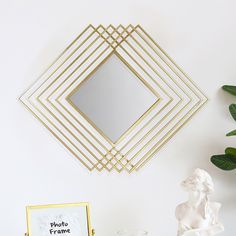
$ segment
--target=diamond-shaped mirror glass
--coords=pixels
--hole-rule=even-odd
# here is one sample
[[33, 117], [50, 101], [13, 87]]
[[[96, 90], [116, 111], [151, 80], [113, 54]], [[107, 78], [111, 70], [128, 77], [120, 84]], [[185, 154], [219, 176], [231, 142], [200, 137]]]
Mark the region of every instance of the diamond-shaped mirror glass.
[[104, 61], [92, 74], [77, 87], [69, 97], [69, 99], [76, 109], [80, 113], [101, 132], [109, 138], [114, 143], [152, 107], [159, 99], [157, 94], [149, 89], [142, 78], [134, 72], [133, 73], [132, 68], [122, 61], [116, 54], [112, 54], [109, 58]]

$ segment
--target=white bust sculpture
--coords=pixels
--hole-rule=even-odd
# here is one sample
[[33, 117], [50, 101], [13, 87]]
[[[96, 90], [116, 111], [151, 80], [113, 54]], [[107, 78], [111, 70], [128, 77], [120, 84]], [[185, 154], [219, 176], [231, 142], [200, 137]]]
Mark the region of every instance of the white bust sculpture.
[[210, 202], [208, 199], [208, 195], [214, 191], [214, 187], [212, 179], [210, 175], [205, 171], [201, 169], [196, 169], [191, 176], [189, 176], [186, 180], [181, 183], [182, 187], [189, 193], [189, 197], [188, 201], [181, 204], [177, 206], [176, 211], [176, 217], [178, 221], [178, 236], [212, 236], [224, 231], [223, 225], [219, 222], [218, 218], [218, 214], [221, 204], [216, 202]]

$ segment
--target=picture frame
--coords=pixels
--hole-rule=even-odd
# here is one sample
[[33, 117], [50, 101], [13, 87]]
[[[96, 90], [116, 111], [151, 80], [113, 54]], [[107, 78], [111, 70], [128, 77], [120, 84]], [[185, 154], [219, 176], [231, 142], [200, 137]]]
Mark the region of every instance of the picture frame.
[[31, 236], [94, 236], [94, 230], [92, 230], [90, 216], [90, 208], [89, 203], [85, 202], [80, 203], [56, 204], [29, 206], [26, 207], [27, 229], [27, 233], [24, 235]]

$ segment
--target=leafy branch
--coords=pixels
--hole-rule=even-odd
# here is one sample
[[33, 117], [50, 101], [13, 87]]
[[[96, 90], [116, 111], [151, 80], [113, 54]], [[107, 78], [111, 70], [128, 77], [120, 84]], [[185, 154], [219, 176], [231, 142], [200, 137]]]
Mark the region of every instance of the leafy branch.
[[[215, 155], [214, 154], [211, 158], [211, 162], [218, 167], [223, 170], [231, 170], [236, 169], [236, 148], [230, 147], [229, 147], [225, 149], [225, 154]], [[235, 96], [236, 96], [236, 86], [226, 85], [225, 85], [221, 88], [225, 91]], [[234, 120], [236, 121], [236, 104], [231, 104], [229, 107], [229, 111]], [[235, 129], [226, 134], [226, 136], [236, 136], [236, 129]]]

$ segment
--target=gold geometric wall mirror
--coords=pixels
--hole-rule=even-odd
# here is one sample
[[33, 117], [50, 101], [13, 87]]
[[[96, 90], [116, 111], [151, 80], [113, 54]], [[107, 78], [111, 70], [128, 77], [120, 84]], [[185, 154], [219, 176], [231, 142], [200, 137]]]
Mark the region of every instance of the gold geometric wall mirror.
[[90, 170], [115, 170], [119, 172], [123, 170], [130, 172], [140, 169], [201, 107], [207, 100], [206, 96], [180, 68], [143, 29], [140, 25], [125, 27], [121, 25], [117, 27], [110, 25], [106, 27], [100, 25], [96, 27], [89, 25], [66, 49], [39, 79], [19, 98], [23, 103], [74, 156], [85, 166]]

